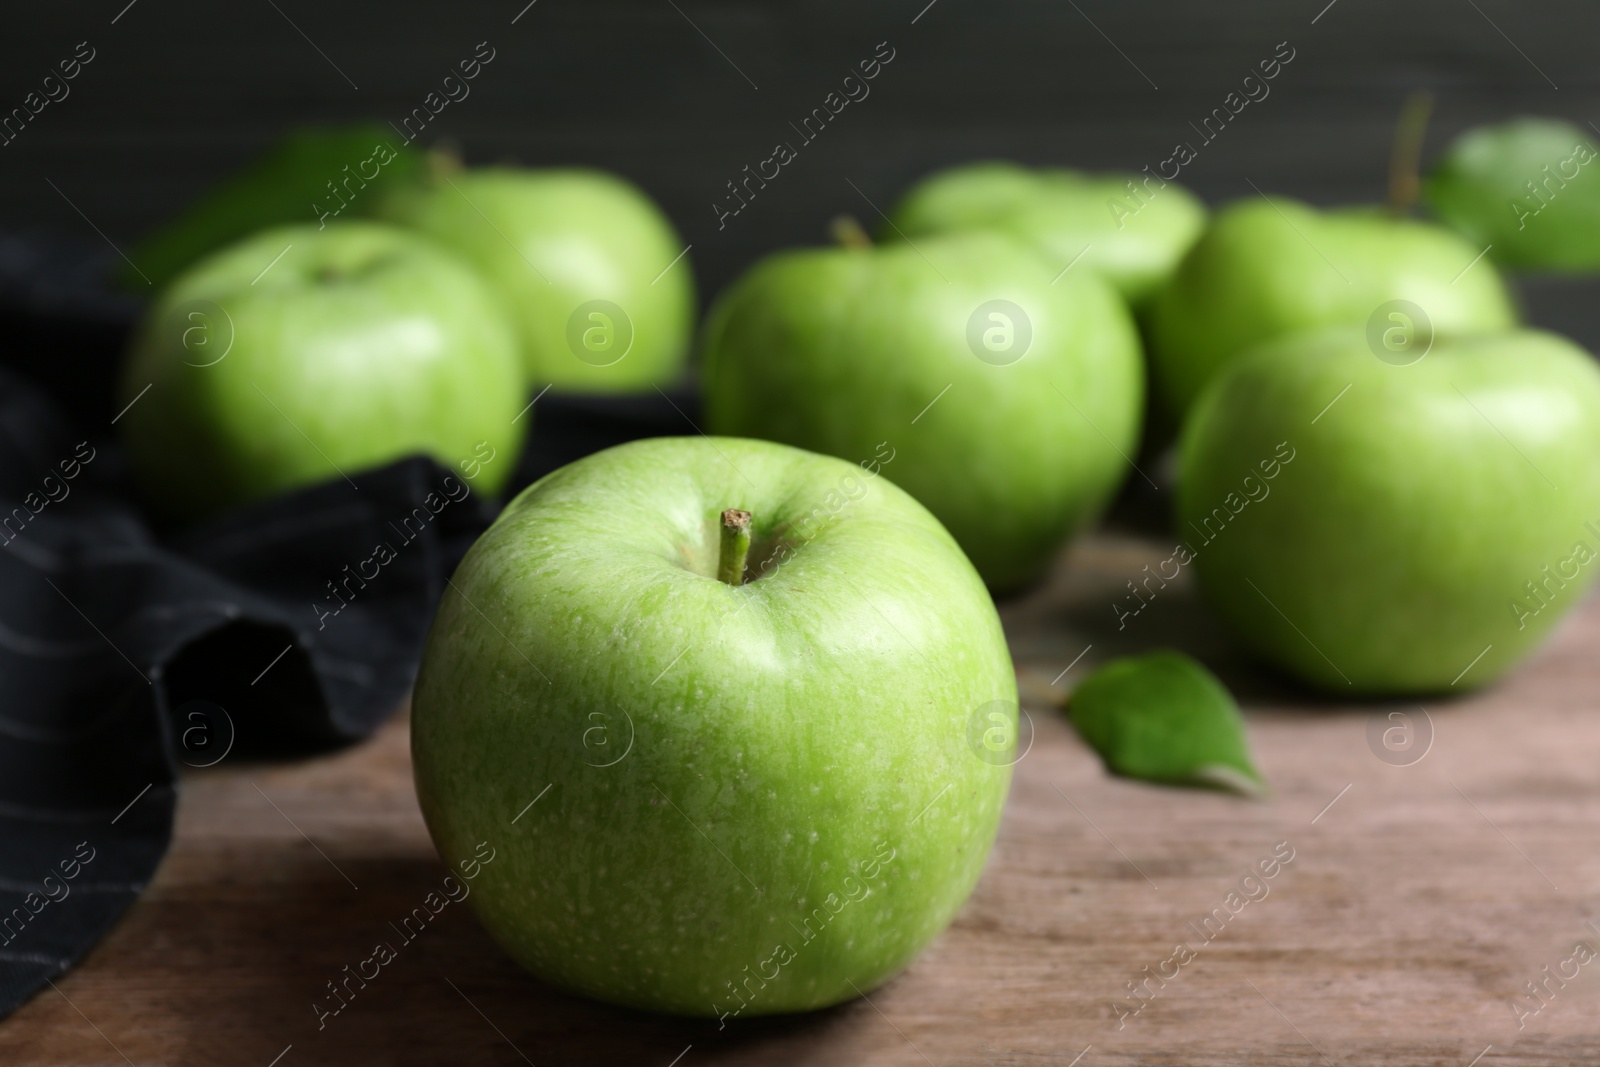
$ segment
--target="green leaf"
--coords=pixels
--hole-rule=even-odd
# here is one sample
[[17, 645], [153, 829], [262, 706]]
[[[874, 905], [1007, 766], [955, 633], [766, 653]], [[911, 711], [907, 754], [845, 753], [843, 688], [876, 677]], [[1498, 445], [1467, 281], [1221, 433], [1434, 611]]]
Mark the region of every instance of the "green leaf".
[[1116, 660], [1095, 672], [1076, 689], [1066, 710], [1075, 728], [1115, 775], [1161, 783], [1216, 788], [1257, 797], [1265, 793], [1265, 784], [1252, 763], [1238, 706], [1226, 688], [1196, 660], [1175, 651], [1163, 651]]
[[146, 291], [144, 276], [158, 289], [202, 256], [267, 227], [288, 223], [317, 223], [326, 211], [326, 221], [374, 215], [385, 198], [424, 179], [426, 155], [391, 128], [374, 122], [344, 126], [305, 128], [291, 132], [262, 157], [222, 182], [173, 220], [131, 250], [131, 258], [143, 273], [128, 269], [120, 280], [131, 289]]
[[1600, 153], [1590, 132], [1564, 121], [1524, 117], [1508, 123], [1471, 129], [1452, 144], [1425, 183], [1424, 200], [1440, 219], [1489, 252], [1490, 258], [1511, 267], [1586, 274], [1600, 269]]

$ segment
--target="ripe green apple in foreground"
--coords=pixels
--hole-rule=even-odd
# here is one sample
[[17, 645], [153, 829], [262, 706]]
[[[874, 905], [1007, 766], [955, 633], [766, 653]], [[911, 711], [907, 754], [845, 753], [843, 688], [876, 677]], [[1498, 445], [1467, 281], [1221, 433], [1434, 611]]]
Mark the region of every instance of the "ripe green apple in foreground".
[[[469, 897], [489, 932], [518, 961], [548, 982], [607, 1001], [681, 1014], [729, 1016], [810, 1010], [850, 998], [893, 976], [951, 920], [975, 884], [996, 831], [1015, 755], [1016, 687], [1006, 643], [986, 589], [945, 529], [907, 494], [854, 464], [767, 442], [697, 437], [634, 441], [572, 463], [524, 490], [469, 552], [444, 597], [426, 646], [414, 699], [412, 738], [419, 801], [440, 855], [453, 866], [484, 841], [497, 851]], [[970, 741], [974, 725], [1009, 732], [1010, 760]]]
[[1503, 281], [1488, 261], [1474, 262], [1483, 249], [1436, 225], [1386, 216], [1376, 209], [1350, 208], [1323, 212], [1289, 199], [1257, 197], [1222, 209], [1153, 301], [1147, 329], [1154, 389], [1169, 415], [1182, 416], [1207, 384], [1232, 357], [1273, 338], [1340, 325], [1360, 326], [1389, 301], [1404, 300], [1423, 308], [1438, 336], [1511, 328], [1518, 318]]
[[1600, 181], [1594, 163], [1600, 155], [1589, 132], [1565, 121], [1524, 118], [1506, 124], [1470, 130], [1452, 145], [1429, 178], [1424, 191], [1429, 205], [1441, 219], [1480, 246], [1492, 245], [1491, 257], [1514, 267], [1588, 273], [1600, 268]]
[[133, 471], [151, 504], [172, 519], [189, 520], [290, 489], [335, 479], [420, 451], [451, 467], [498, 454], [502, 462], [483, 464], [479, 487], [492, 494], [512, 473], [526, 419], [513, 423], [526, 400], [512, 330], [498, 303], [468, 265], [433, 243], [387, 225], [351, 221], [322, 229], [309, 225], [271, 229], [205, 258], [173, 280], [142, 323], [120, 379], [121, 428]]
[[911, 188], [893, 210], [881, 236], [888, 241], [900, 235], [915, 242], [926, 235], [973, 229], [996, 229], [1032, 244], [1059, 270], [1074, 262], [1100, 272], [1132, 306], [1140, 306], [1172, 272], [1204, 227], [1206, 212], [1200, 200], [1182, 186], [1155, 176], [1129, 173], [1090, 173], [1064, 168], [1033, 169], [997, 160], [963, 165], [936, 172]]
[[1274, 343], [1224, 371], [1195, 408], [1183, 432], [1178, 513], [1204, 595], [1254, 651], [1310, 683], [1333, 690], [1377, 694], [1443, 692], [1483, 685], [1504, 673], [1534, 648], [1600, 573], [1600, 371], [1586, 353], [1555, 335], [1524, 330], [1435, 343], [1418, 361], [1401, 366], [1375, 357], [1361, 332], [1338, 332]]
[[684, 245], [663, 213], [642, 191], [620, 177], [596, 170], [572, 169], [529, 170], [505, 167], [468, 170], [451, 177], [443, 174], [433, 188], [399, 194], [385, 208], [386, 217], [422, 231], [468, 258], [488, 279], [514, 316], [528, 380], [576, 392], [610, 393], [645, 390], [677, 381], [683, 372], [696, 310], [692, 273]]
[[953, 534], [993, 590], [1010, 592], [1038, 578], [1064, 539], [1094, 519], [1127, 473], [1142, 414], [1143, 370], [1137, 334], [1124, 302], [1092, 271], [1065, 274], [1027, 247], [1004, 235], [975, 231], [883, 246], [801, 250], [776, 255], [758, 264], [717, 300], [705, 329], [703, 374], [706, 420], [712, 432], [772, 439], [857, 461], [879, 457], [885, 474], [927, 506]]

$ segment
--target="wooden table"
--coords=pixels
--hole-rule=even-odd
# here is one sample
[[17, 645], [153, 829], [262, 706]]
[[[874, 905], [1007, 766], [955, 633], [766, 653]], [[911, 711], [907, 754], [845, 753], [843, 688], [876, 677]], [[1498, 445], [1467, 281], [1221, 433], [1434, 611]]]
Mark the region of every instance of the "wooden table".
[[[451, 906], [320, 1033], [310, 1004], [346, 964], [354, 964], [443, 878], [412, 793], [406, 721], [397, 719], [370, 742], [333, 756], [292, 764], [224, 766], [186, 778], [173, 850], [147, 894], [87, 962], [0, 1026], [0, 1063], [22, 1067], [67, 1064], [626, 1064], [936, 1064], [1431, 1065], [1590, 1064], [1600, 1061], [1600, 964], [1567, 963], [1579, 941], [1600, 948], [1600, 801], [1600, 726], [1593, 705], [1600, 601], [1592, 598], [1530, 665], [1495, 690], [1425, 711], [1435, 733], [1426, 757], [1406, 767], [1383, 762], [1367, 743], [1369, 718], [1399, 709], [1424, 722], [1416, 707], [1318, 704], [1243, 664], [1188, 588], [1176, 584], [1119, 634], [1111, 607], [1125, 576], [1168, 555], [1163, 543], [1099, 536], [1072, 549], [1048, 588], [1003, 608], [1037, 736], [1018, 769], [999, 841], [976, 893], [953, 926], [905, 974], [865, 999], [806, 1017], [740, 1022], [719, 1033], [715, 1022], [651, 1017], [556, 994], [525, 975], [499, 952], [464, 907]], [[1162, 643], [1205, 654], [1246, 702], [1255, 752], [1275, 791], [1266, 803], [1112, 780], [1041, 696], [1087, 645], [1057, 692], [1105, 657]], [[1280, 841], [1295, 858], [1208, 943], [1194, 929]], [[1126, 983], [1162, 968], [1180, 941], [1198, 949], [1135, 1015]], [[1523, 983], [1546, 979], [1549, 1001], [1534, 1001]], [[1545, 969], [1579, 972], [1562, 987]]]

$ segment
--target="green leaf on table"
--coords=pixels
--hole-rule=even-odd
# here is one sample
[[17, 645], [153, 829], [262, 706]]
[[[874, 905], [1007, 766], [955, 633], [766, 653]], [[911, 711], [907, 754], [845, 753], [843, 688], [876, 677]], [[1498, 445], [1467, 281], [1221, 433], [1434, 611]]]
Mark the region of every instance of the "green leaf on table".
[[1588, 274], [1600, 269], [1600, 152], [1590, 131], [1562, 120], [1522, 118], [1510, 122], [1469, 130], [1452, 144], [1425, 182], [1424, 200], [1442, 221], [1488, 251], [1490, 258], [1512, 268]]
[[1242, 716], [1234, 699], [1219, 680], [1194, 659], [1175, 651], [1158, 652], [1115, 660], [1097, 671], [1074, 690], [1066, 712], [1076, 729], [1115, 775], [1167, 784], [1205, 786], [1260, 797], [1266, 788], [1250, 757]]
[[370, 122], [342, 126], [310, 127], [292, 131], [260, 158], [229, 177], [130, 251], [138, 270], [125, 270], [121, 281], [131, 289], [146, 290], [145, 277], [158, 290], [197, 259], [239, 239], [271, 226], [371, 216], [393, 192], [424, 180], [428, 157], [388, 125]]

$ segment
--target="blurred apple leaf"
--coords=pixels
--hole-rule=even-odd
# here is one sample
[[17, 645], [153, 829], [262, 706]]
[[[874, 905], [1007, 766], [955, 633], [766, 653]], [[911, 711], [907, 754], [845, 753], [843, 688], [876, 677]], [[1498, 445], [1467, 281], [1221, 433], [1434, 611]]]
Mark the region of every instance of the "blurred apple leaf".
[[1267, 790], [1252, 762], [1238, 705], [1223, 684], [1196, 660], [1175, 651], [1158, 652], [1115, 660], [1097, 671], [1074, 690], [1066, 712], [1076, 729], [1115, 775], [1167, 784], [1209, 787], [1259, 797]]
[[[397, 190], [422, 181], [427, 167], [426, 153], [408, 144], [393, 128], [375, 122], [331, 127], [308, 127], [290, 132], [259, 159], [228, 178], [131, 250], [131, 257], [158, 290], [203, 255], [264, 228], [287, 223], [307, 223], [374, 215], [383, 201]], [[128, 268], [120, 278], [127, 288], [148, 291], [138, 273]]]

